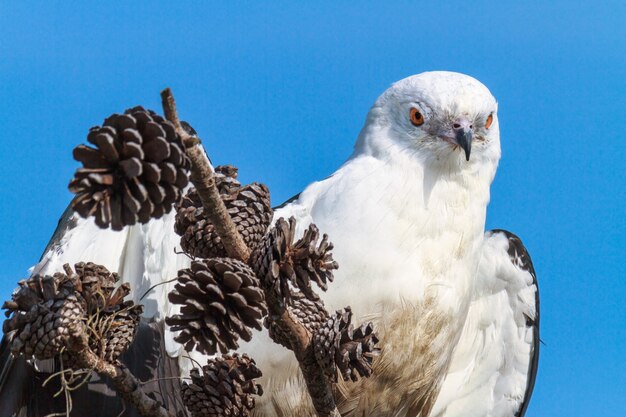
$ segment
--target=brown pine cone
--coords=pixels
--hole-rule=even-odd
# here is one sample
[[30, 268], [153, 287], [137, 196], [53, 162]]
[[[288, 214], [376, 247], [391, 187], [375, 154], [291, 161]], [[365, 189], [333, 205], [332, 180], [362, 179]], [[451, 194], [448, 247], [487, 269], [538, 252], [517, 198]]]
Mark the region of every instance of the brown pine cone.
[[[307, 299], [301, 292], [297, 291], [292, 294], [292, 302], [286, 307], [293, 316], [312, 334], [316, 334], [320, 326], [324, 325], [328, 319], [328, 315], [322, 302], [318, 300], [314, 301]], [[278, 322], [272, 320], [270, 316], [267, 316], [264, 321], [264, 325], [268, 330], [269, 336], [273, 341], [282, 345], [289, 349], [293, 349], [293, 338], [292, 333], [288, 330], [283, 330]]]
[[[73, 278], [75, 289], [79, 295], [83, 304], [84, 309], [90, 314], [95, 314], [97, 310], [102, 310], [117, 303], [130, 292], [128, 284], [124, 284], [115, 290], [116, 284], [120, 279], [117, 273], [110, 273], [106, 267], [89, 262], [88, 263], [80, 262], [74, 265], [74, 270], [67, 264], [64, 265], [64, 270], [66, 275]], [[113, 297], [114, 292], [117, 294]]]
[[179, 271], [177, 284], [168, 297], [171, 302], [182, 305], [180, 313], [166, 319], [166, 323], [175, 331], [182, 331], [174, 340], [184, 345], [187, 351], [194, 349], [206, 354], [215, 354], [219, 348], [220, 352], [225, 353], [238, 347], [237, 341], [240, 337], [247, 342], [253, 337], [250, 328], [261, 329], [261, 320], [267, 312], [263, 291], [259, 286], [259, 282], [253, 271], [243, 262], [229, 258], [212, 258], [205, 260], [192, 262], [191, 268]]
[[[41, 359], [48, 359], [53, 357], [66, 347], [69, 338], [85, 331], [89, 336], [89, 345], [95, 354], [104, 359], [112, 361], [125, 351], [134, 338], [142, 310], [142, 306], [123, 300], [130, 290], [126, 283], [115, 290], [115, 284], [119, 278], [100, 265], [82, 262], [75, 265], [76, 273], [68, 264], [64, 265], [64, 273], [56, 273], [52, 276], [35, 276], [20, 282], [20, 287], [14, 294], [11, 301], [6, 301], [3, 307], [8, 310], [5, 314], [9, 317], [3, 325], [3, 330], [16, 336], [12, 340], [12, 349], [15, 354], [21, 353]], [[64, 358], [70, 367], [74, 364], [71, 351], [65, 350]]]
[[256, 366], [254, 361], [245, 354], [240, 356], [236, 353], [232, 355], [226, 355], [208, 360], [206, 365], [200, 370], [196, 368], [192, 369], [190, 373], [192, 383], [182, 382], [182, 395], [184, 402], [193, 417], [248, 417], [256, 404], [254, 396], [263, 394], [261, 386], [255, 383], [253, 379], [261, 377], [262, 373]]
[[[191, 188], [183, 197], [179, 204], [176, 207], [177, 214], [175, 220], [174, 229], [177, 234], [183, 236], [188, 228], [196, 223], [203, 213], [203, 208], [195, 188]], [[225, 197], [241, 187], [241, 183], [237, 180], [238, 170], [236, 167], [229, 165], [215, 167], [215, 173], [214, 173], [216, 185], [220, 194]]]
[[[216, 184], [229, 214], [247, 246], [253, 249], [261, 241], [271, 221], [273, 213], [271, 208], [269, 191], [265, 185], [254, 183], [241, 187], [236, 179], [236, 168], [229, 166], [216, 168]], [[214, 226], [204, 214], [204, 209], [195, 188], [191, 188], [177, 207], [177, 213], [175, 227], [175, 232], [181, 236], [181, 248], [191, 256], [203, 258], [218, 257], [225, 257], [227, 254], [219, 236], [216, 232]]]
[[136, 305], [130, 300], [124, 302], [124, 298], [130, 293], [130, 285], [125, 283], [116, 288], [119, 278], [118, 274], [109, 272], [106, 267], [89, 262], [88, 263], [80, 262], [75, 265], [75, 275], [67, 263], [64, 267], [66, 274], [73, 277], [78, 297], [87, 313], [93, 334], [89, 339], [89, 345], [96, 355], [108, 361], [114, 361], [126, 350], [135, 337], [143, 308], [141, 305]]
[[69, 185], [70, 191], [76, 194], [72, 202], [72, 208], [83, 217], [94, 216], [96, 224], [102, 228], [110, 227], [114, 230], [121, 230], [124, 226], [147, 222], [152, 218], [158, 218], [171, 210], [172, 206], [181, 199], [182, 191], [188, 183], [189, 161], [180, 138], [171, 123], [155, 113], [138, 106], [125, 111], [123, 115], [115, 114], [106, 119], [102, 127], [97, 126], [90, 129], [87, 139], [94, 147], [80, 145], [74, 149], [74, 158], [83, 164], [83, 168], [78, 169]]
[[3, 324], [3, 332], [9, 336], [11, 352], [16, 355], [22, 354], [39, 359], [50, 359], [60, 352], [67, 343], [70, 337], [76, 336], [85, 330], [84, 323], [85, 313], [74, 291], [74, 287], [69, 277], [63, 274], [56, 274], [52, 276], [43, 276], [37, 275], [19, 282], [19, 288], [13, 293], [11, 301], [6, 301], [2, 307], [5, 311], [6, 319]]
[[103, 350], [98, 349], [94, 349], [95, 353], [111, 363], [127, 350], [137, 334], [138, 326], [143, 308], [141, 305], [133, 305], [133, 301], [128, 301], [118, 307], [117, 311], [109, 311], [104, 316], [106, 319], [102, 322], [101, 326], [103, 337], [101, 338], [105, 341]]
[[[128, 348], [134, 339], [137, 333], [143, 306], [139, 305], [133, 305], [133, 301], [127, 301], [113, 309], [103, 310], [96, 315], [91, 317], [90, 336], [88, 341], [90, 349], [100, 358], [110, 362], [115, 362]], [[71, 351], [67, 350], [63, 354], [63, 364], [65, 368], [80, 368]]]
[[378, 339], [374, 333], [373, 323], [369, 322], [353, 330], [352, 326], [342, 333], [337, 358], [337, 366], [345, 382], [349, 379], [356, 381], [359, 377], [369, 377], [372, 373], [372, 365], [374, 358], [380, 354], [380, 348], [377, 347]]
[[328, 236], [324, 234], [321, 241], [317, 243], [319, 236], [319, 229], [313, 224], [309, 225], [302, 238], [293, 244], [296, 228], [295, 218], [291, 217], [288, 222], [281, 217], [251, 255], [250, 264], [267, 288], [271, 288], [280, 300], [286, 300], [288, 303], [291, 296], [290, 284], [300, 290], [309, 300], [318, 300], [319, 296], [314, 292], [311, 286], [311, 281], [315, 282], [324, 292], [327, 288], [327, 282], [333, 280], [332, 270], [339, 268], [337, 262], [333, 260], [331, 251], [334, 247], [328, 240]]
[[338, 369], [345, 381], [349, 380], [356, 381], [359, 377], [369, 377], [372, 373], [372, 364], [374, 357], [379, 356], [380, 350], [377, 346], [378, 339], [374, 333], [372, 323], [363, 324], [355, 330], [351, 324], [352, 314], [350, 306], [342, 310], [338, 310], [325, 324], [320, 327], [313, 340], [315, 351], [316, 360], [330, 379], [336, 382]]

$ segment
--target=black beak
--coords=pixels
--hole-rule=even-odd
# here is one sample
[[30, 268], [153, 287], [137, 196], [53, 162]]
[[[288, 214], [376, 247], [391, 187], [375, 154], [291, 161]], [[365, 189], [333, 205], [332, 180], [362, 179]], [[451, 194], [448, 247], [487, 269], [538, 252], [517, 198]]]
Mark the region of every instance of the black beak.
[[456, 130], [455, 137], [456, 141], [460, 147], [464, 150], [467, 162], [470, 158], [472, 141], [473, 137], [473, 130], [470, 128], [464, 128]]

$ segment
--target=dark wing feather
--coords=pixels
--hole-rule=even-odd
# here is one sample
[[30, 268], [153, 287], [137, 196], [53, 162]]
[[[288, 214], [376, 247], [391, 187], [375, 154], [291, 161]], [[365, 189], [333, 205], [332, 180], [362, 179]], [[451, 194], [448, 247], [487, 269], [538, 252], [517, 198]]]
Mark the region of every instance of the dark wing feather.
[[[0, 345], [0, 417], [38, 417], [66, 410], [63, 396], [53, 397], [60, 387], [56, 380], [42, 388], [42, 383], [51, 375], [46, 372], [38, 372], [21, 357], [14, 357], [11, 353], [8, 339], [5, 335]], [[179, 376], [178, 359], [169, 357], [165, 350], [162, 324], [144, 322], [140, 326], [137, 336], [128, 350], [121, 359], [141, 381], [156, 380], [145, 386], [158, 400], [167, 405], [170, 410], [181, 416], [187, 415], [180, 395], [180, 380], [172, 378]], [[56, 264], [65, 263], [68, 246], [68, 236], [72, 236], [72, 242], [76, 242], [76, 256], [82, 258], [80, 254], [85, 241], [91, 239], [112, 252], [122, 250], [124, 239], [110, 243], [103, 234], [114, 232], [87, 229], [91, 224], [77, 217], [69, 206], [63, 214], [54, 233], [33, 273], [41, 271], [47, 273], [56, 268]], [[107, 416], [134, 417], [138, 414], [132, 406], [125, 406], [106, 381], [102, 381], [95, 373], [90, 383], [72, 392], [73, 408], [72, 416], [103, 417]], [[77, 240], [75, 233], [79, 231]], [[92, 252], [97, 252], [99, 247]]]
[[[38, 372], [21, 357], [15, 358], [10, 354], [8, 340], [4, 338], [0, 347], [0, 417], [39, 417], [55, 413], [64, 413], [66, 409], [64, 396], [53, 397], [60, 387], [58, 378], [54, 378], [43, 388], [42, 383], [52, 374], [46, 372]], [[140, 381], [152, 381], [144, 385], [146, 392], [162, 403], [176, 416], [183, 417], [188, 415], [182, 401], [180, 375], [177, 358], [172, 358], [167, 355], [163, 343], [163, 322], [142, 322], [133, 343], [120, 359]], [[132, 406], [124, 403], [121, 397], [117, 395], [109, 381], [103, 380], [94, 372], [89, 383], [72, 392], [72, 416], [109, 417], [139, 417], [137, 410]]]
[[523, 417], [526, 413], [535, 384], [538, 368], [540, 345], [540, 302], [538, 286], [535, 270], [530, 256], [527, 250], [518, 236], [508, 231], [500, 229], [494, 229], [491, 233], [502, 233], [507, 237], [509, 244], [507, 252], [512, 262], [521, 269], [530, 273], [533, 279], [533, 284], [538, 289], [535, 293], [535, 317], [533, 318], [526, 316], [527, 320], [527, 325], [534, 327], [533, 344], [533, 352], [530, 359], [528, 379], [524, 399], [516, 416]]

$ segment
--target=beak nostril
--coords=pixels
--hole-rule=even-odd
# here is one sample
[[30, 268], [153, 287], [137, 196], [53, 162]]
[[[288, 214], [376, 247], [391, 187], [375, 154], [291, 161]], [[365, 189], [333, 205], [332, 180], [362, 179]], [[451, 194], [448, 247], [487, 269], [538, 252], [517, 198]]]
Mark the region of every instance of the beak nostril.
[[458, 129], [462, 126], [458, 123], [454, 123], [453, 126], [454, 129]]
[[473, 125], [470, 125], [469, 128], [472, 129], [473, 129]]

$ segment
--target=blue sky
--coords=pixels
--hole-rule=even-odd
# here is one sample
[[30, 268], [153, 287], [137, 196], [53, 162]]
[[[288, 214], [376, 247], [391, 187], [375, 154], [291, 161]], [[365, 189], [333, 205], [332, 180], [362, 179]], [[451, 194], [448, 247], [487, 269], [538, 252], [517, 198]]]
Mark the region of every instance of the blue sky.
[[538, 379], [528, 416], [623, 416], [626, 409], [626, 237], [626, 149], [624, 108], [626, 97], [626, 1], [567, 1], [542, 2], [428, 1], [416, 2], [269, 2], [262, 5], [255, 2], [116, 2], [0, 2], [0, 265], [0, 299], [7, 299], [14, 285], [38, 259], [70, 197], [67, 184], [77, 166], [70, 150], [84, 139], [90, 126], [101, 123], [105, 116], [137, 104], [159, 110], [159, 91], [166, 86], [173, 87], [182, 116], [191, 122], [203, 139], [214, 162], [239, 165], [242, 181], [262, 180], [271, 188], [273, 203], [280, 203], [312, 181], [332, 173], [350, 153], [369, 106], [391, 82], [414, 73], [442, 69], [467, 73], [486, 83], [498, 100], [503, 154], [488, 213], [488, 227], [506, 228], [520, 235], [533, 256], [541, 290], [543, 346]]

